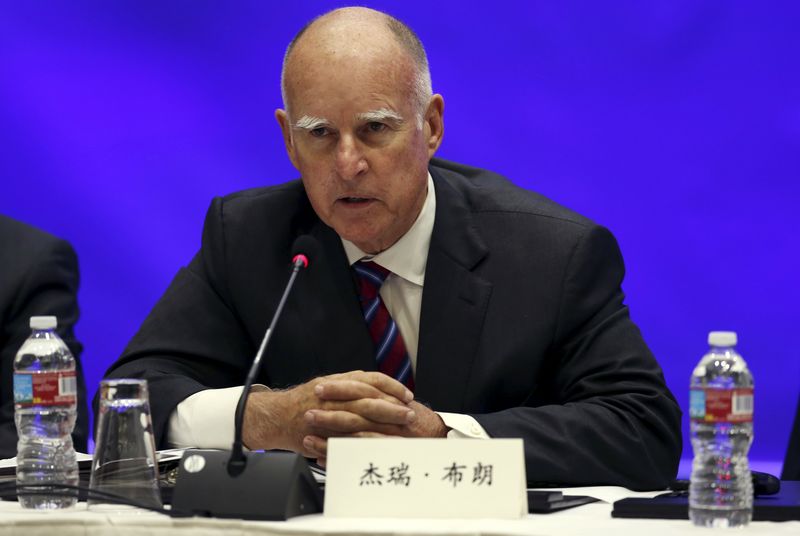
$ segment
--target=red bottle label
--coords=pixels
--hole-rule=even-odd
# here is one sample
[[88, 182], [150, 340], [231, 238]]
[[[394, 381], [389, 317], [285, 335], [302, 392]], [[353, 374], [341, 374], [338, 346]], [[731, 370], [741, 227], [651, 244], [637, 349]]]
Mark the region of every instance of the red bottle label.
[[691, 389], [691, 417], [693, 421], [698, 422], [715, 423], [722, 422], [743, 423], [752, 422], [754, 405], [753, 388], [722, 389], [708, 388], [697, 388]]
[[77, 403], [77, 380], [75, 371], [58, 371], [38, 373], [21, 371], [14, 374], [14, 401], [17, 406], [28, 407], [37, 405], [46, 406], [67, 406]]

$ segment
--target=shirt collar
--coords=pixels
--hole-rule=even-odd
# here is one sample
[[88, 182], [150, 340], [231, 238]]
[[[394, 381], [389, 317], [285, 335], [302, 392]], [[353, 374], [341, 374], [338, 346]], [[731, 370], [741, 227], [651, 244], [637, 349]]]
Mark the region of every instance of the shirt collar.
[[420, 213], [412, 226], [397, 242], [387, 249], [376, 255], [372, 256], [364, 252], [353, 243], [343, 238], [341, 240], [351, 266], [360, 260], [370, 260], [399, 276], [419, 286], [423, 286], [428, 252], [435, 218], [436, 206], [436, 197], [431, 175], [428, 172], [427, 191], [426, 198]]

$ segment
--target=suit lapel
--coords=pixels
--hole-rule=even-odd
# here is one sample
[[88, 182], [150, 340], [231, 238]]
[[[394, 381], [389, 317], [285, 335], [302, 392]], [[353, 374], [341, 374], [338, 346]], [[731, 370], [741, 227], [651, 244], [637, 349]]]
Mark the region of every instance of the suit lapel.
[[438, 411], [461, 411], [481, 336], [485, 315], [492, 289], [492, 284], [472, 272], [487, 253], [488, 249], [474, 227], [471, 213], [464, 195], [455, 187], [446, 171], [430, 168], [436, 190], [436, 217], [427, 261], [421, 311], [419, 342], [415, 380], [417, 397], [429, 403]]
[[318, 220], [309, 233], [319, 241], [322, 248], [314, 265], [310, 266], [304, 281], [298, 283], [297, 294], [301, 317], [311, 339], [319, 374], [325, 374], [355, 370], [375, 370], [372, 341], [363, 319], [348, 262], [339, 238], [334, 231]]

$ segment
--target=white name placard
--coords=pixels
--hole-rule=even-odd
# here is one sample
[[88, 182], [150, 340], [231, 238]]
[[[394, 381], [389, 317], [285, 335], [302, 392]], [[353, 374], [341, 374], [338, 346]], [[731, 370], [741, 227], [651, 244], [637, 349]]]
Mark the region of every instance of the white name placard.
[[325, 516], [342, 517], [496, 518], [519, 518], [528, 514], [523, 444], [522, 439], [496, 439], [484, 440], [462, 439], [356, 438], [331, 438], [328, 442], [327, 472], [324, 511]]

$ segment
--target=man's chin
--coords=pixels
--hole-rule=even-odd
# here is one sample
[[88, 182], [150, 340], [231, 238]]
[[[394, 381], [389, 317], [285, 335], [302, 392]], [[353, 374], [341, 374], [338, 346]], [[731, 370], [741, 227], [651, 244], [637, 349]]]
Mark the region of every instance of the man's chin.
[[357, 246], [361, 251], [370, 255], [376, 255], [388, 247], [382, 247], [379, 243], [375, 242], [362, 241], [350, 240], [353, 244]]
[[373, 255], [379, 253], [387, 248], [389, 246], [382, 246], [382, 241], [373, 234], [361, 232], [354, 232], [346, 230], [341, 230], [334, 228], [334, 229], [340, 237], [354, 244], [363, 252]]

